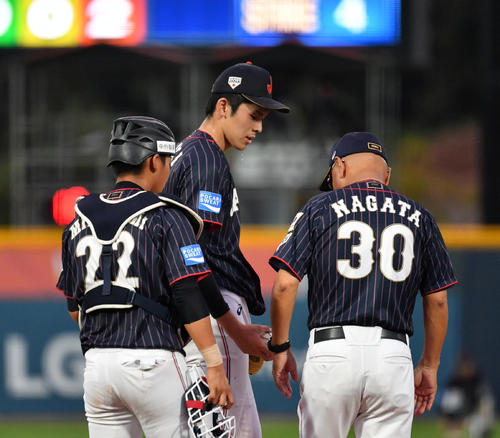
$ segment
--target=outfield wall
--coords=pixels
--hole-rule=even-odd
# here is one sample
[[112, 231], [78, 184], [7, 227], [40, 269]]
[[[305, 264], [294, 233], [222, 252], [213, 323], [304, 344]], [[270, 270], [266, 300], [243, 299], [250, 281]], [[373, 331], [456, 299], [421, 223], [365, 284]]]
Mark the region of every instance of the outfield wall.
[[[44, 229], [0, 230], [0, 363], [0, 413], [46, 412], [50, 413], [81, 412], [83, 408], [82, 397], [82, 382], [83, 360], [79, 344], [77, 327], [67, 314], [64, 299], [55, 286], [60, 269], [60, 228]], [[450, 318], [448, 335], [445, 342], [439, 379], [441, 388], [448, 378], [460, 351], [467, 350], [477, 358], [480, 367], [493, 385], [497, 400], [500, 400], [500, 381], [498, 374], [500, 355], [495, 323], [500, 305], [500, 227], [458, 227], [442, 226], [443, 234], [451, 253], [459, 285], [450, 290], [449, 297]], [[275, 273], [266, 263], [286, 231], [286, 227], [245, 227], [242, 232], [242, 249], [261, 277], [262, 286], [267, 302]], [[298, 385], [293, 385], [294, 395], [290, 400], [285, 399], [276, 389], [272, 380], [270, 362], [258, 374], [252, 377], [259, 410], [267, 413], [294, 412], [298, 401]], [[306, 326], [307, 310], [306, 294], [307, 284], [303, 281], [292, 321], [291, 337], [298, 362], [303, 363], [308, 335]], [[415, 360], [419, 357], [423, 342], [421, 299], [414, 313], [415, 333], [410, 342]], [[262, 316], [254, 318], [254, 322], [269, 324], [269, 312]]]

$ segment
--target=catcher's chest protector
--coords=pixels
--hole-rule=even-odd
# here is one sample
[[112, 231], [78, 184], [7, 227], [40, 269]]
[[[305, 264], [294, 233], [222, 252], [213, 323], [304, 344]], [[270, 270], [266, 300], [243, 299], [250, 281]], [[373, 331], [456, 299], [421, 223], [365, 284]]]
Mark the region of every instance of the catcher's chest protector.
[[168, 308], [142, 295], [129, 285], [112, 283], [111, 279], [112, 259], [112, 248], [126, 225], [143, 214], [154, 209], [162, 207], [172, 207], [181, 209], [189, 220], [197, 234], [201, 234], [202, 226], [202, 220], [194, 212], [173, 198], [165, 197], [160, 197], [148, 191], [141, 191], [129, 196], [122, 196], [122, 192], [116, 191], [109, 194], [92, 194], [83, 198], [77, 203], [75, 210], [82, 222], [89, 226], [93, 236], [102, 247], [100, 261], [103, 277], [102, 283], [87, 291], [83, 298], [82, 309], [87, 313], [102, 309], [125, 309], [138, 306], [169, 323], [173, 323], [173, 319], [169, 313]]

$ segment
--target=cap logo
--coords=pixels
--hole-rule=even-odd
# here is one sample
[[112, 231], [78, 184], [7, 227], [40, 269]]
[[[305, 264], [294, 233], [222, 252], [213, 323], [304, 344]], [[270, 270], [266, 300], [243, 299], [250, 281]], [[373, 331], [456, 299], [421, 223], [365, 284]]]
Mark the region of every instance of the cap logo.
[[176, 147], [175, 142], [163, 141], [159, 141], [159, 140], [156, 142], [157, 146], [157, 152], [159, 153], [170, 154], [174, 154], [175, 152]]
[[375, 143], [369, 142], [368, 145], [368, 149], [376, 151], [380, 153], [382, 153], [382, 146], [379, 145]]
[[240, 77], [230, 76], [228, 79], [228, 84], [233, 90], [241, 84], [242, 80], [242, 78]]
[[267, 84], [267, 90], [270, 95], [272, 92], [272, 77], [270, 74], [270, 82], [271, 83]]

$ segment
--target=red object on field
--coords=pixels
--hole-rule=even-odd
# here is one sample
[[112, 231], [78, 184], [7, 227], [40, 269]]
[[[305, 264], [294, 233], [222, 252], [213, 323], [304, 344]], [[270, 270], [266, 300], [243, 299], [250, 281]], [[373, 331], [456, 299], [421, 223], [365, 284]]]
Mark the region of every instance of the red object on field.
[[74, 207], [77, 199], [81, 196], [90, 194], [86, 188], [80, 186], [77, 186], [66, 189], [60, 189], [56, 191], [52, 199], [52, 216], [57, 225], [63, 226], [67, 225], [74, 219], [75, 215]]

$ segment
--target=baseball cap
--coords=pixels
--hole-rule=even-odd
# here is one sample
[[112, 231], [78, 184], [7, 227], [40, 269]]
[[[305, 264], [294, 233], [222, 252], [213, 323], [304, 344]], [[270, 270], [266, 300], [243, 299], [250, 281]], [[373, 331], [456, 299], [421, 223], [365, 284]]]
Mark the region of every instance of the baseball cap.
[[272, 98], [272, 88], [273, 86], [271, 74], [265, 69], [252, 64], [251, 62], [239, 63], [224, 70], [217, 78], [213, 84], [211, 93], [223, 93], [240, 94], [247, 100], [264, 108], [278, 111], [288, 113], [291, 109], [282, 103]]
[[319, 188], [322, 191], [328, 191], [332, 189], [330, 180], [331, 178], [330, 172], [334, 162], [334, 158], [337, 156], [341, 158], [352, 154], [368, 152], [381, 156], [387, 163], [388, 161], [384, 149], [379, 139], [374, 134], [367, 132], [353, 132], [344, 135], [343, 137], [332, 146], [330, 156], [328, 170]]

